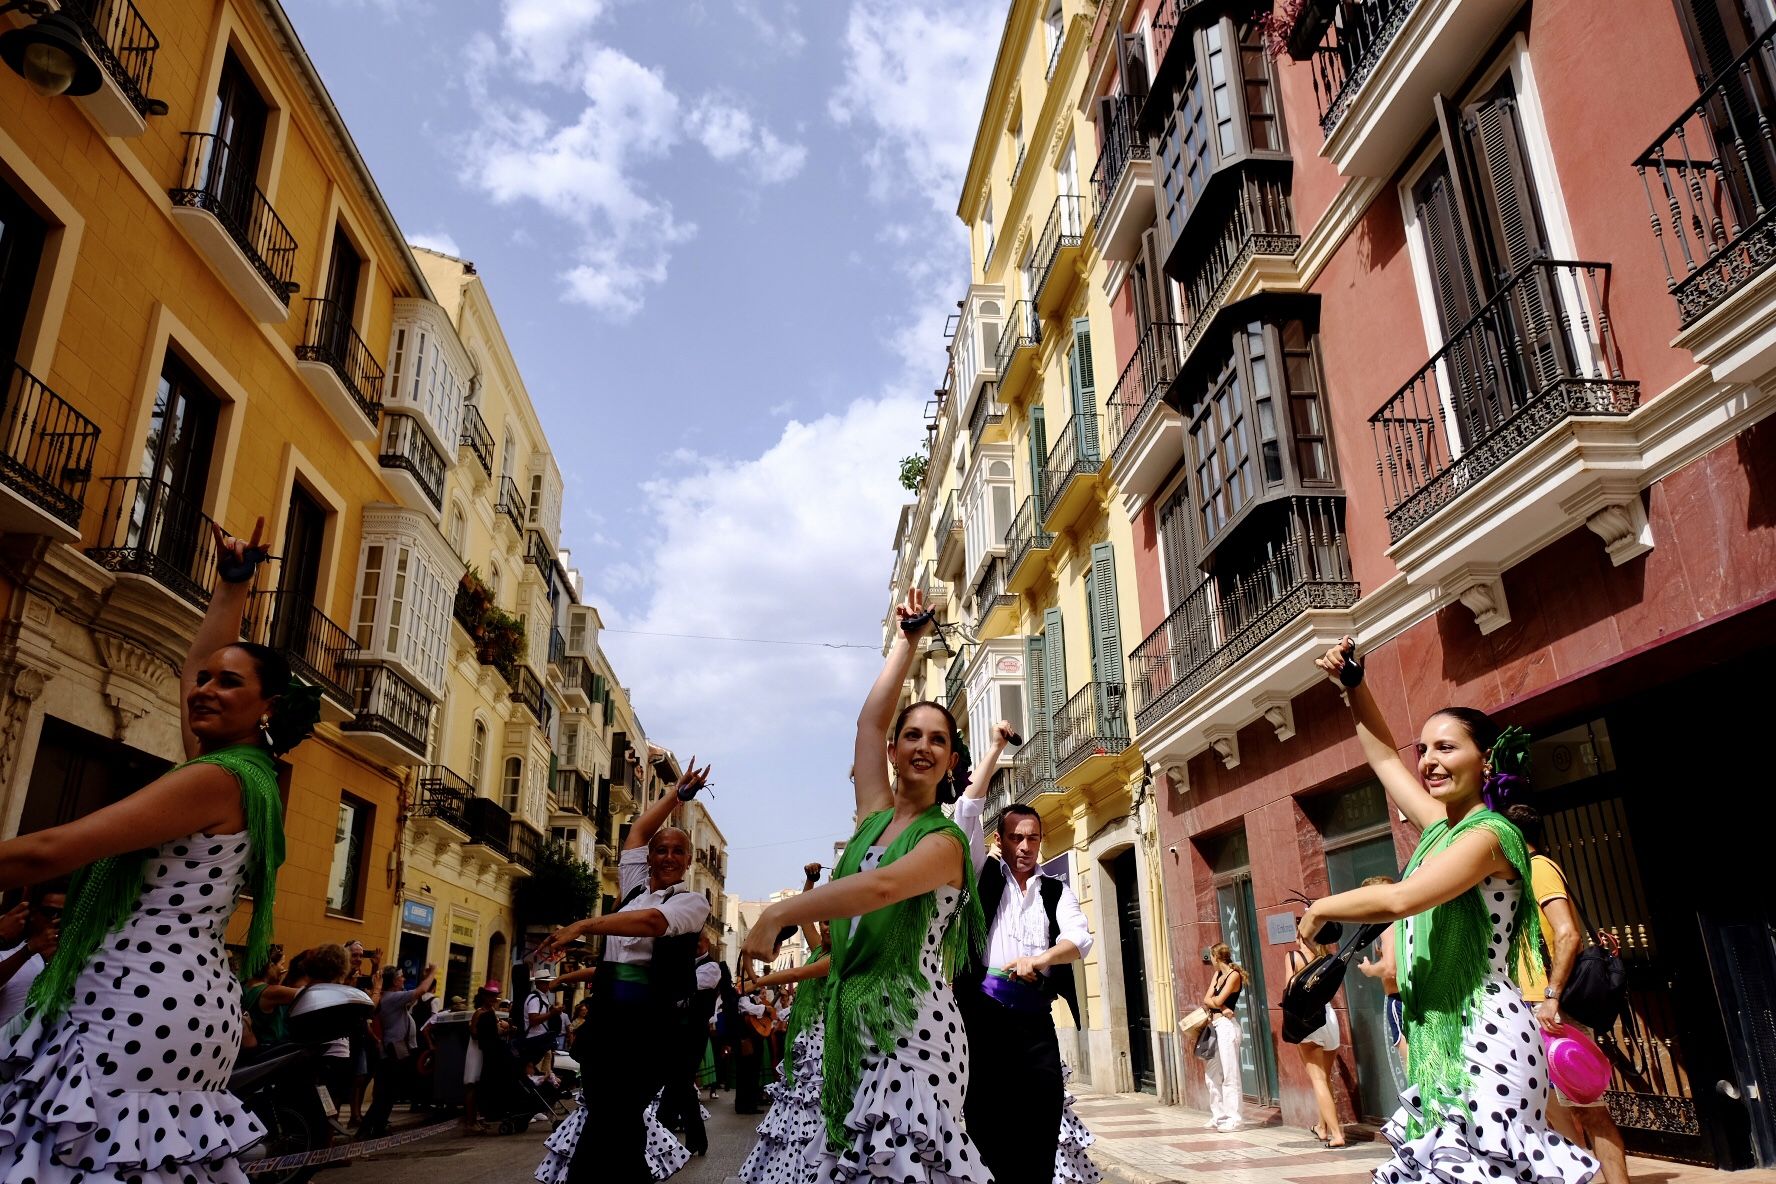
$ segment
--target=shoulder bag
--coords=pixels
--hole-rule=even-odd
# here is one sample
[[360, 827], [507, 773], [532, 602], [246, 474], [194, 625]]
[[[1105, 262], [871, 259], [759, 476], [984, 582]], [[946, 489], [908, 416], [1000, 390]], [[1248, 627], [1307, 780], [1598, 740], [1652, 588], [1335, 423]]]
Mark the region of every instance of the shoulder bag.
[[1603, 929], [1591, 930], [1568, 884], [1567, 900], [1571, 903], [1582, 934], [1592, 940], [1578, 955], [1559, 997], [1560, 1011], [1597, 1033], [1607, 1032], [1626, 1008], [1626, 966], [1619, 954], [1620, 943], [1617, 936]]

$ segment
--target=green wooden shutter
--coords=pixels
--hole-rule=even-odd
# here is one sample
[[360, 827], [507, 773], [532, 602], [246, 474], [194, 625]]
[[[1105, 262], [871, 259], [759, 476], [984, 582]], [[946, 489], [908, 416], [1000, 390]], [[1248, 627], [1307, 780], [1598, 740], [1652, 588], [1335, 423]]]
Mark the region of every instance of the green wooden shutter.
[[1031, 480], [1036, 512], [1036, 525], [1038, 530], [1046, 516], [1047, 499], [1046, 492], [1046, 462], [1048, 450], [1044, 407], [1036, 406], [1030, 409]]
[[1043, 726], [1042, 718], [1046, 695], [1044, 687], [1045, 637], [1041, 634], [1026, 638], [1026, 674], [1027, 692], [1031, 719], [1026, 740]]
[[1045, 612], [1044, 637], [1044, 685], [1047, 701], [1043, 707], [1052, 745], [1056, 727], [1055, 716], [1064, 707], [1068, 697], [1066, 670], [1063, 617], [1059, 608], [1048, 608]]
[[1096, 397], [1090, 322], [1085, 317], [1073, 321], [1075, 382], [1073, 393], [1073, 430], [1078, 433], [1077, 452], [1080, 463], [1094, 466], [1100, 463], [1098, 444]]

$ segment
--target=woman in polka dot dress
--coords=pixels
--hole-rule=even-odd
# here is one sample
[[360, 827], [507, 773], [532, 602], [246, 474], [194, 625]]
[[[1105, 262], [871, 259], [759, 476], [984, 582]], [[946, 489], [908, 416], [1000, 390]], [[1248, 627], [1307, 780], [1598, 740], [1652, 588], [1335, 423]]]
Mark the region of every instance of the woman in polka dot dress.
[[1539, 958], [1539, 924], [1533, 902], [1524, 899], [1529, 857], [1520, 832], [1491, 807], [1521, 751], [1487, 715], [1469, 708], [1446, 708], [1430, 716], [1420, 732], [1417, 773], [1406, 767], [1354, 657], [1354, 642], [1347, 638], [1317, 662], [1333, 680], [1348, 685], [1357, 731], [1367, 759], [1393, 801], [1425, 833], [1401, 881], [1365, 886], [1317, 901], [1303, 914], [1298, 931], [1310, 942], [1327, 920], [1361, 923], [1399, 921], [1396, 945], [1410, 1061], [1402, 1108], [1383, 1129], [1395, 1156], [1375, 1173], [1376, 1184], [1587, 1184], [1599, 1171], [1598, 1161], [1548, 1128], [1548, 1072], [1536, 1022], [1512, 985], [1520, 957]]
[[859, 826], [828, 884], [772, 904], [756, 919], [741, 952], [755, 963], [773, 958], [776, 934], [786, 926], [833, 920], [831, 963], [827, 986], [821, 1105], [825, 1128], [810, 1143], [800, 1184], [845, 1184], [859, 1180], [941, 1184], [985, 1184], [991, 1178], [965, 1128], [963, 1111], [968, 1061], [967, 1041], [948, 982], [964, 952], [978, 949], [985, 934], [966, 837], [939, 806], [954, 801], [967, 781], [952, 715], [939, 703], [917, 702], [895, 715], [895, 706], [919, 639], [933, 620], [916, 589], [897, 610], [901, 630], [859, 716], [854, 755]]
[[250, 544], [218, 535], [220, 584], [182, 670], [187, 761], [118, 803], [61, 826], [0, 843], [0, 888], [37, 882], [79, 868], [57, 955], [34, 985], [26, 1011], [0, 1034], [0, 1180], [7, 1184], [193, 1184], [212, 1181], [246, 1184], [236, 1156], [263, 1135], [263, 1129], [224, 1088], [242, 1040], [240, 990], [223, 951], [224, 931], [244, 889], [254, 892], [259, 912], [249, 930], [248, 952], [263, 962], [269, 950], [271, 902], [283, 844], [273, 753], [292, 746], [312, 725], [312, 701], [291, 683], [288, 666], [273, 650], [237, 643], [253, 571], [263, 556], [256, 531]]

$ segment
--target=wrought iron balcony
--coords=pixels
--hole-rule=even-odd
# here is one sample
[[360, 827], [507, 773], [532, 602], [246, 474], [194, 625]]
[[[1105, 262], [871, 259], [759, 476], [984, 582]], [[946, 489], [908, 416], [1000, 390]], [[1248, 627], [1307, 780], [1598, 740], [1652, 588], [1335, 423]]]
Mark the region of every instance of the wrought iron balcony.
[[591, 783], [584, 773], [574, 769], [559, 769], [555, 774], [553, 791], [557, 809], [576, 813], [589, 818], [594, 814], [593, 788]]
[[1776, 120], [1776, 26], [1772, 26], [1719, 75], [1634, 163], [1645, 192], [1670, 291], [1677, 304], [1681, 325], [1687, 327], [1729, 299], [1776, 261], [1776, 148], [1769, 129]]
[[547, 582], [555, 565], [555, 550], [546, 537], [538, 530], [528, 530], [526, 534], [524, 556], [524, 562], [536, 568], [541, 578]]
[[329, 618], [305, 596], [289, 590], [270, 590], [253, 593], [250, 601], [243, 636], [281, 652], [297, 675], [316, 685], [346, 708], [353, 704], [355, 674], [363, 653], [353, 634]]
[[1052, 82], [1066, 41], [1064, 30], [1062, 35], [1057, 37], [1050, 53], [1045, 72], [1045, 80]]
[[524, 536], [527, 511], [527, 504], [515, 483], [509, 475], [503, 475], [497, 479], [495, 491], [495, 511], [509, 522], [520, 539]]
[[558, 668], [562, 667], [566, 651], [566, 644], [565, 637], [558, 628], [551, 628], [548, 646], [548, 663]]
[[1008, 573], [1005, 559], [999, 555], [992, 555], [985, 563], [974, 587], [976, 632], [982, 636], [996, 636], [1014, 622], [1018, 597], [1008, 587], [1007, 579]]
[[480, 601], [467, 586], [459, 582], [454, 596], [453, 615], [456, 622], [473, 638], [478, 638], [482, 627], [482, 615]]
[[1049, 729], [1042, 728], [1036, 730], [1027, 740], [1012, 771], [1012, 793], [1018, 803], [1027, 804], [1042, 794], [1061, 792], [1061, 787], [1056, 783]]
[[466, 804], [466, 815], [470, 845], [482, 846], [504, 858], [510, 858], [510, 847], [514, 824], [511, 814], [490, 798], [471, 797]]
[[[12, 365], [0, 409], [0, 482], [25, 502], [68, 528], [77, 537], [100, 429], [22, 366]], [[15, 515], [10, 506], [0, 506], [0, 530], [32, 534], [33, 509]]]
[[199, 609], [206, 607], [216, 581], [216, 555], [211, 520], [198, 506], [176, 493], [170, 484], [141, 477], [114, 477], [101, 480], [109, 488], [97, 546], [87, 550], [88, 556], [108, 571], [131, 573], [149, 577]]
[[89, 51], [139, 115], [165, 114], [165, 105], [150, 98], [155, 55], [160, 47], [157, 37], [130, 0], [62, 0], [57, 12], [71, 19], [80, 30]]
[[970, 449], [979, 449], [990, 429], [997, 428], [1004, 424], [1005, 406], [998, 400], [997, 382], [988, 382], [977, 398], [970, 417]]
[[540, 834], [526, 823], [515, 819], [512, 824], [508, 853], [508, 857], [513, 864], [528, 871], [534, 871], [542, 841]]
[[1014, 517], [1005, 537], [1007, 584], [1011, 589], [1026, 586], [1030, 581], [1022, 578], [1025, 560], [1045, 553], [1053, 546], [1054, 535], [1043, 527], [1042, 500], [1032, 495], [1026, 497]]
[[1557, 424], [1572, 416], [1626, 415], [1638, 405], [1639, 383], [1625, 380], [1604, 302], [1611, 265], [1592, 262], [1535, 260], [1512, 276], [1370, 420], [1392, 541], [1399, 540]]
[[529, 666], [521, 663], [515, 666], [511, 678], [511, 700], [523, 706], [540, 725], [545, 719], [545, 699], [541, 680]]
[[438, 820], [466, 836], [471, 833], [469, 818], [470, 803], [476, 799], [474, 787], [466, 780], [443, 765], [427, 765], [420, 769], [417, 779], [418, 798], [413, 813], [415, 818]]
[[472, 403], [464, 403], [463, 416], [459, 439], [459, 447], [469, 450], [487, 476], [492, 477], [493, 436], [477, 406]]
[[1017, 766], [1011, 763], [1003, 763], [995, 771], [989, 785], [983, 810], [983, 828], [989, 833], [997, 830], [999, 820], [1004, 810], [1014, 799], [1016, 786]]
[[1178, 372], [1183, 355], [1183, 325], [1175, 322], [1156, 322], [1148, 326], [1107, 401], [1106, 445], [1113, 465], [1119, 462], [1141, 424], [1162, 400]]
[[318, 363], [326, 367], [338, 381], [347, 397], [372, 429], [380, 418], [384, 372], [352, 325], [350, 308], [332, 299], [309, 297], [308, 302], [308, 319], [303, 343], [295, 349], [298, 361]]
[[914, 585], [922, 592], [925, 606], [932, 609], [942, 609], [948, 605], [950, 596], [949, 582], [937, 576], [935, 561], [928, 561], [921, 565]]
[[[298, 244], [248, 172], [258, 161], [236, 156], [215, 133], [186, 132], [187, 147], [180, 183], [169, 195], [174, 206], [202, 211], [215, 219], [276, 303], [282, 306], [281, 312], [252, 299], [234, 281], [230, 284], [262, 320], [282, 318], [287, 312], [290, 297], [299, 285], [292, 278]], [[223, 261], [224, 274], [232, 280], [238, 280]]]
[[[1056, 199], [1036, 247], [1034, 258], [1036, 269], [1034, 297], [1042, 314], [1053, 314], [1071, 288], [1072, 263], [1083, 240], [1087, 209], [1085, 199], [1079, 195], [1061, 194]], [[1051, 283], [1058, 275], [1061, 282]]]
[[937, 552], [938, 572], [947, 577], [959, 577], [965, 558], [965, 537], [964, 524], [958, 513], [956, 494], [953, 489], [946, 498], [943, 508], [938, 518], [934, 539]]
[[1238, 173], [1231, 206], [1214, 236], [1205, 243], [1191, 236], [1181, 243], [1174, 256], [1189, 260], [1181, 277], [1186, 332], [1184, 354], [1193, 350], [1221, 308], [1233, 282], [1255, 256], [1292, 257], [1300, 246], [1300, 236], [1295, 233], [1288, 174], [1260, 173], [1245, 168]]
[[356, 668], [354, 716], [341, 725], [342, 732], [382, 737], [392, 741], [409, 761], [422, 759], [428, 748], [431, 701], [422, 690], [403, 677], [391, 666], [379, 663], [365, 663]]
[[1125, 703], [1126, 688], [1120, 683], [1092, 681], [1072, 695], [1054, 717], [1052, 734], [1056, 777], [1064, 776], [1094, 756], [1117, 755], [1129, 748], [1130, 738]]
[[1117, 95], [1103, 101], [1098, 129], [1099, 155], [1091, 177], [1092, 194], [1095, 208], [1100, 217], [1112, 206], [1112, 196], [1132, 161], [1150, 159], [1150, 143], [1135, 123], [1141, 101], [1129, 95]]
[[594, 673], [590, 662], [584, 657], [577, 655], [566, 655], [558, 664], [561, 668], [564, 688], [567, 693], [579, 695], [588, 705], [596, 701], [596, 686]]
[[[1360, 89], [1367, 82], [1376, 65], [1420, 0], [1337, 0], [1329, 5], [1325, 0], [1310, 0], [1302, 19], [1312, 21], [1311, 28], [1321, 30], [1321, 36], [1311, 50], [1313, 86], [1319, 112], [1322, 135], [1329, 138]], [[1318, 13], [1330, 7], [1331, 19], [1327, 20]]]
[[1041, 323], [1032, 300], [1025, 299], [1012, 304], [1003, 324], [996, 354], [996, 367], [1002, 392], [1010, 388], [1014, 364], [1030, 360], [1042, 340]]
[[1095, 410], [1077, 412], [1062, 427], [1050, 448], [1044, 475], [1046, 489], [1043, 507], [1044, 524], [1052, 529], [1061, 529], [1077, 516], [1082, 491], [1089, 489], [1102, 464], [1099, 440], [1098, 418]]
[[[1128, 657], [1128, 676], [1137, 726], [1144, 729], [1309, 609], [1349, 608], [1360, 594], [1352, 578], [1341, 497], [1292, 498], [1279, 506], [1283, 514], [1280, 530], [1249, 553], [1267, 556], [1247, 569], [1211, 576], [1198, 585]], [[1257, 529], [1261, 520], [1253, 517], [1245, 529]]]
[[958, 651], [947, 668], [945, 682], [945, 703], [960, 724], [966, 714], [966, 695], [965, 678], [967, 666], [970, 659], [969, 649], [965, 646], [958, 646]]
[[445, 473], [445, 460], [424, 430], [416, 416], [391, 409], [384, 417], [379, 459], [405, 504], [414, 509], [428, 509], [435, 514], [442, 511]]

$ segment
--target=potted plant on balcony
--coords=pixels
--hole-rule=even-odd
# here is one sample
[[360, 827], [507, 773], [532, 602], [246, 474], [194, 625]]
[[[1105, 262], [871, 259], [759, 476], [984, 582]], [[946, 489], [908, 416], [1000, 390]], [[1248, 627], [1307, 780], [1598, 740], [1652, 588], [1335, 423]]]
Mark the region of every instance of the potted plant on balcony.
[[523, 623], [516, 617], [490, 605], [481, 617], [479, 630], [476, 636], [477, 656], [481, 664], [493, 666], [509, 676], [523, 653], [525, 634]]
[[1337, 0], [1278, 0], [1275, 10], [1259, 18], [1267, 53], [1273, 60], [1286, 54], [1296, 62], [1309, 60], [1315, 53], [1328, 27], [1334, 18]]

